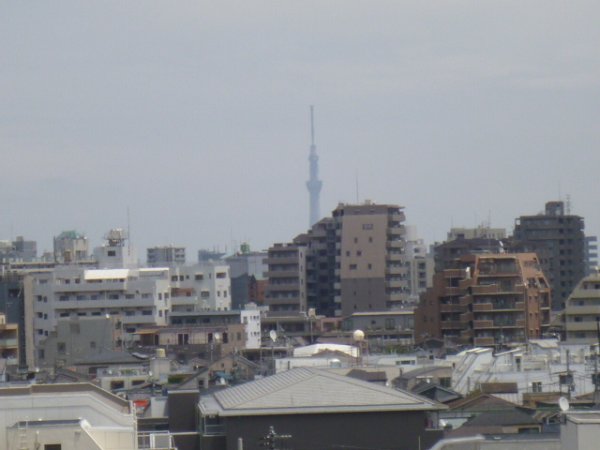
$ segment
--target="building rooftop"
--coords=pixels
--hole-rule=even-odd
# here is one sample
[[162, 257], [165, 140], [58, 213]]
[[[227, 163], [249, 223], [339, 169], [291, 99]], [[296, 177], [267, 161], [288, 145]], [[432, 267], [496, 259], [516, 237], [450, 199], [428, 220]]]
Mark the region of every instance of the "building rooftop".
[[294, 414], [361, 412], [436, 410], [446, 409], [445, 406], [421, 396], [321, 370], [309, 368], [297, 368], [265, 378], [227, 389], [205, 397], [201, 397], [199, 406], [202, 414], [214, 414], [223, 416]]

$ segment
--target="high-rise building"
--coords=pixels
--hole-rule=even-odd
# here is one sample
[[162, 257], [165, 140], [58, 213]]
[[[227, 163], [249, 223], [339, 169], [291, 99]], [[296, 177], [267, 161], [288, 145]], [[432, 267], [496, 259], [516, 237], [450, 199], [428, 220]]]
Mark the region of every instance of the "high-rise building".
[[517, 342], [525, 342], [530, 338], [540, 338], [550, 325], [550, 288], [535, 254], [531, 253], [514, 254], [465, 255], [456, 260], [453, 268], [448, 268], [434, 275], [433, 287], [423, 295], [415, 316], [415, 340], [418, 342], [428, 338], [436, 338], [459, 344], [482, 346], [493, 346]]
[[180, 265], [186, 263], [186, 256], [185, 247], [178, 247], [171, 245], [167, 246], [153, 247], [147, 249], [147, 265], [151, 267], [168, 266]]
[[268, 249], [268, 256], [266, 260], [268, 267], [266, 274], [268, 281], [265, 292], [265, 304], [269, 306], [270, 314], [292, 314], [307, 311], [306, 278], [306, 250], [305, 245], [289, 244], [275, 244]]
[[417, 304], [421, 294], [425, 292], [427, 288], [431, 287], [434, 270], [434, 259], [432, 254], [427, 251], [427, 247], [423, 239], [417, 237], [416, 227], [412, 226], [406, 226], [405, 249], [405, 262], [407, 270], [407, 283], [409, 291], [409, 301], [413, 304]]
[[333, 212], [336, 236], [336, 249], [340, 251], [336, 256], [335, 280], [337, 315], [347, 316], [355, 312], [366, 311], [381, 311], [401, 307], [407, 299], [408, 289], [406, 277], [404, 228], [403, 224], [405, 217], [401, 207], [397, 205], [377, 204], [367, 202], [359, 205], [340, 204]]
[[311, 128], [311, 141], [309, 159], [309, 179], [306, 184], [309, 194], [309, 228], [320, 219], [320, 193], [322, 186], [322, 182], [318, 177], [318, 156], [316, 152], [316, 148], [314, 134], [314, 109], [312, 105], [310, 108]]
[[465, 255], [478, 254], [495, 254], [502, 253], [504, 249], [502, 242], [496, 239], [479, 237], [467, 238], [457, 236], [455, 239], [446, 241], [446, 242], [434, 245], [433, 254], [434, 252], [434, 268], [436, 273], [444, 270], [453, 267], [455, 260]]
[[584, 221], [582, 217], [565, 212], [565, 204], [561, 201], [546, 202], [544, 213], [530, 216], [522, 216], [516, 220], [513, 239], [509, 241], [509, 252], [534, 252], [538, 255], [540, 263], [550, 283], [552, 290], [552, 310], [563, 310], [567, 299], [576, 285], [585, 276], [586, 264], [584, 226]]

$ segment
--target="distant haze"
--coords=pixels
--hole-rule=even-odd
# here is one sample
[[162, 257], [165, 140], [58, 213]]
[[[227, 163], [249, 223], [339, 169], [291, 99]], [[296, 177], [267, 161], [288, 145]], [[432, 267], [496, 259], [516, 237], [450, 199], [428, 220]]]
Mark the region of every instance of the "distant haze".
[[329, 214], [339, 201], [355, 202], [357, 178], [359, 198], [404, 205], [407, 219], [428, 242], [443, 239], [450, 226], [475, 226], [490, 217], [492, 226], [511, 229], [516, 216], [541, 212], [546, 201], [570, 195], [573, 213], [585, 216], [587, 234], [600, 234], [600, 147], [600, 3], [596, 1], [242, 1], [125, 1], [0, 2], [0, 240], [19, 234], [38, 241], [39, 250], [51, 249], [51, 237], [68, 228], [85, 232], [95, 246], [110, 227], [126, 227], [128, 206], [134, 243], [143, 257], [146, 247], [171, 243], [186, 246], [191, 260], [199, 247], [231, 249], [232, 242], [248, 241], [255, 250], [289, 239], [306, 229], [308, 209], [309, 104], [315, 104], [316, 141], [320, 164], [322, 216]]

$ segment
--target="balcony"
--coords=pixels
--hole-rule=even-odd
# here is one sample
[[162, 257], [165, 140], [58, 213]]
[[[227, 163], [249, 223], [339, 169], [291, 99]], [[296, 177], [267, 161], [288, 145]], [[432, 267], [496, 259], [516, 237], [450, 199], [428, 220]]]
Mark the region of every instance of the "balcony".
[[476, 303], [474, 304], [473, 305], [473, 311], [476, 312], [492, 311], [494, 308], [492, 303]]
[[474, 320], [473, 323], [473, 327], [474, 329], [493, 328], [495, 327], [494, 322], [491, 320]]
[[456, 320], [449, 320], [445, 321], [441, 321], [440, 323], [441, 329], [462, 329], [466, 326], [463, 322]]
[[264, 272], [264, 276], [268, 278], [298, 278], [299, 274], [299, 269], [295, 269], [297, 270], [282, 270], [270, 271]]
[[494, 346], [495, 344], [495, 339], [492, 337], [475, 337], [474, 340], [474, 345], [477, 346]]
[[460, 312], [458, 313], [464, 312], [464, 307], [459, 304], [441, 304], [440, 307], [440, 312], [445, 313]]

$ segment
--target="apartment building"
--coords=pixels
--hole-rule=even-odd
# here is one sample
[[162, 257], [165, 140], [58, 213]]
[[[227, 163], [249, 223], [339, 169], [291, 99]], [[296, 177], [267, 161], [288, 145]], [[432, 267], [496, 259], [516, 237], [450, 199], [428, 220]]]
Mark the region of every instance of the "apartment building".
[[594, 344], [598, 343], [598, 328], [597, 319], [600, 318], [600, 273], [596, 272], [583, 278], [574, 289], [567, 300], [564, 312], [564, 324], [567, 343], [581, 343]]
[[74, 230], [68, 230], [61, 233], [53, 239], [54, 260], [58, 263], [67, 264], [88, 260], [89, 256], [89, 247], [88, 238], [83, 234]]
[[268, 268], [265, 260], [268, 256], [267, 252], [252, 252], [247, 244], [243, 244], [240, 252], [225, 259], [230, 268], [232, 309], [238, 309], [242, 308], [249, 303], [255, 303], [260, 304], [264, 303], [264, 295], [267, 281], [264, 275]]
[[425, 292], [427, 288], [431, 287], [434, 270], [434, 255], [428, 252], [424, 240], [417, 237], [415, 226], [406, 226], [407, 231], [405, 241], [405, 263], [407, 270], [407, 283], [409, 294], [408, 299], [410, 303], [417, 305], [421, 294]]
[[[3, 362], [2, 366], [7, 366], [11, 365], [16, 366], [19, 362], [19, 335], [18, 324], [14, 323], [7, 323], [5, 314], [0, 313], [0, 358]], [[0, 372], [3, 372], [1, 368]], [[0, 379], [2, 374], [0, 373]]]
[[171, 306], [173, 311], [226, 311], [231, 309], [231, 282], [228, 265], [222, 261], [207, 261], [192, 265], [174, 266], [169, 269], [171, 296]]
[[33, 337], [33, 342], [36, 347], [54, 331], [60, 318], [76, 316], [83, 317], [118, 316], [126, 333], [134, 333], [137, 328], [150, 325], [166, 325], [168, 313], [171, 309], [169, 268], [113, 269], [87, 269], [70, 266], [61, 266], [52, 271], [26, 275], [24, 280], [26, 327], [26, 333]]
[[544, 212], [537, 215], [522, 216], [516, 220], [513, 238], [509, 242], [509, 252], [536, 252], [552, 289], [552, 310], [562, 310], [565, 306], [566, 300], [579, 281], [585, 276], [586, 263], [584, 227], [584, 219], [565, 210], [564, 201], [552, 201], [546, 203]]
[[147, 249], [147, 265], [151, 267], [167, 267], [175, 265], [181, 265], [186, 263], [186, 254], [185, 247], [178, 247], [171, 245], [167, 246], [162, 246], [152, 247]]
[[306, 263], [306, 246], [292, 243], [290, 244], [276, 244], [268, 249], [268, 255], [265, 261], [268, 267], [266, 274], [268, 282], [265, 292], [265, 303], [272, 314], [287, 314], [307, 311]]
[[550, 324], [550, 287], [536, 255], [532, 253], [515, 254], [465, 255], [455, 261], [454, 268], [447, 269], [434, 275], [433, 287], [424, 294], [416, 311], [415, 324], [415, 339], [419, 341], [432, 337], [456, 343], [479, 346], [493, 346], [517, 342], [524, 342], [529, 339], [541, 337]]
[[[267, 275], [269, 280], [266, 295], [266, 304], [270, 306], [272, 311], [307, 311], [307, 305], [315, 310], [318, 315], [335, 316], [345, 316], [358, 311], [382, 311], [406, 306], [410, 293], [405, 255], [404, 222], [405, 218], [402, 208], [396, 205], [385, 205], [366, 202], [358, 205], [339, 204], [330, 217], [320, 220], [307, 233], [299, 235], [289, 244], [277, 244], [269, 250], [267, 261], [269, 268]], [[283, 304], [275, 300], [284, 299]], [[420, 270], [418, 264], [414, 273]]]
[[[135, 410], [130, 402], [107, 392], [89, 383], [68, 383], [64, 384], [37, 384], [22, 386], [0, 387], [0, 441], [4, 449], [42, 449], [46, 450], [73, 449], [79, 448], [93, 450], [130, 450], [139, 449]], [[169, 448], [169, 446], [144, 446], [144, 448]]]
[[360, 205], [340, 204], [333, 212], [333, 218], [336, 224], [336, 250], [340, 250], [336, 260], [335, 300], [336, 304], [336, 315], [346, 316], [359, 311], [379, 311], [401, 307], [408, 299], [407, 272], [405, 265], [404, 214], [401, 206], [378, 204], [367, 202]]

